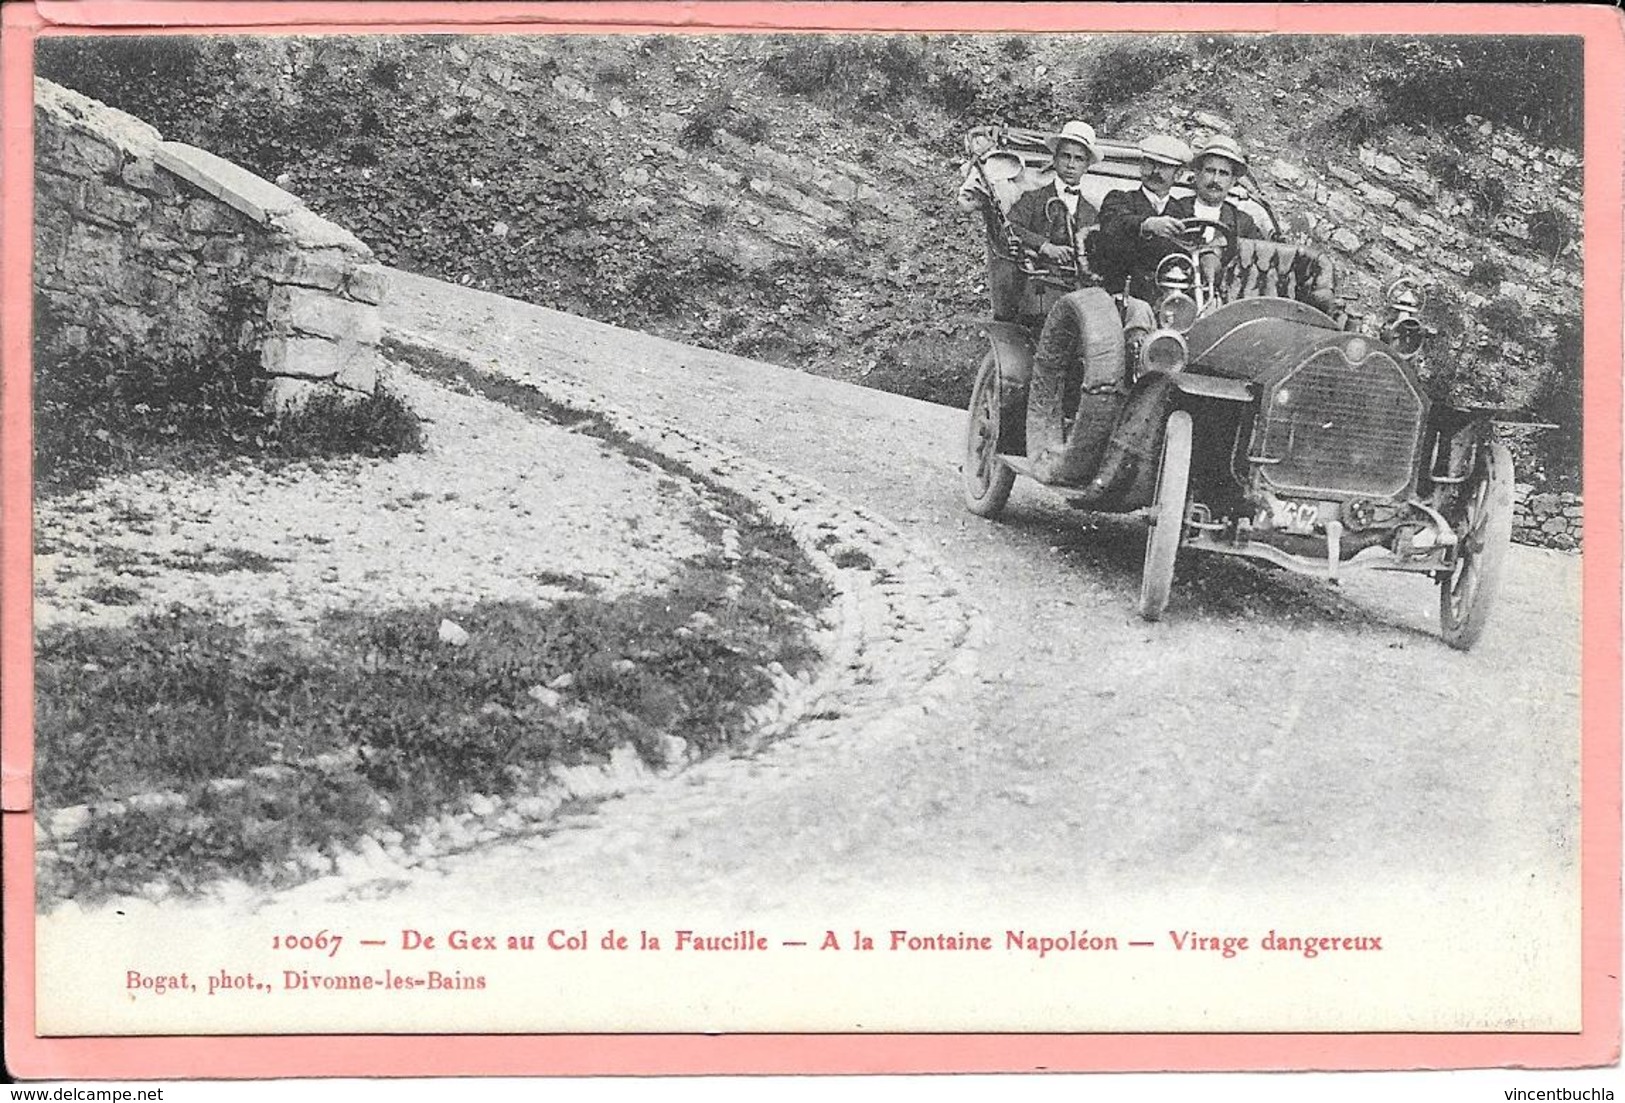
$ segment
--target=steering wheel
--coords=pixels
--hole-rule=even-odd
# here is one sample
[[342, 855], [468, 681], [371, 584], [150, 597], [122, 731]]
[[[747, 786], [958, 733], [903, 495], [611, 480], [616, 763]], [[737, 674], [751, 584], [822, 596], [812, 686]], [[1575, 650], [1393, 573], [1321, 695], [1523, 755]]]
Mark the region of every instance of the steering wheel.
[[[1179, 226], [1174, 235], [1174, 240], [1189, 251], [1218, 247], [1225, 251], [1231, 250], [1235, 246], [1236, 234], [1230, 226], [1219, 220], [1197, 217], [1188, 217], [1181, 220]], [[1210, 242], [1205, 238], [1208, 230], [1214, 231], [1219, 240]]]

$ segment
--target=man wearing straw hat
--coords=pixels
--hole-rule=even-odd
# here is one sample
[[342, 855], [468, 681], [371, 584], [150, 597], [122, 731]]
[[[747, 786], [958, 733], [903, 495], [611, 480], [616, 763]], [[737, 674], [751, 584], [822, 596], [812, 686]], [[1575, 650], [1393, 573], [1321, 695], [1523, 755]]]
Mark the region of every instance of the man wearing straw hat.
[[1012, 207], [1009, 218], [1012, 229], [1026, 247], [1056, 267], [1070, 267], [1073, 263], [1078, 231], [1094, 224], [1098, 211], [1080, 192], [1079, 183], [1083, 175], [1100, 157], [1093, 128], [1082, 121], [1073, 120], [1066, 123], [1060, 132], [1045, 141], [1052, 153], [1055, 179], [1045, 186], [1026, 193]]
[[[1263, 238], [1274, 240], [1273, 236], [1261, 234], [1253, 219], [1229, 201], [1228, 196], [1233, 185], [1247, 175], [1248, 169], [1244, 155], [1234, 139], [1223, 135], [1210, 138], [1197, 152], [1192, 161], [1194, 195], [1169, 201], [1165, 213], [1178, 219], [1199, 218], [1221, 222], [1231, 230], [1231, 251], [1238, 238]], [[1217, 233], [1211, 229], [1206, 232], [1210, 241]]]

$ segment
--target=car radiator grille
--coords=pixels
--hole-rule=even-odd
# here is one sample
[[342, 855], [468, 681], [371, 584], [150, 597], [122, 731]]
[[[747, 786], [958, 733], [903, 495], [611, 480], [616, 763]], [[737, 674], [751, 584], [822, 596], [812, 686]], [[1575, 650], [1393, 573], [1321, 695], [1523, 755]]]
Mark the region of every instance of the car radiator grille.
[[1394, 495], [1407, 487], [1411, 480], [1425, 403], [1393, 359], [1375, 351], [1359, 364], [1349, 364], [1339, 347], [1322, 349], [1284, 377], [1267, 394], [1262, 455], [1279, 460], [1263, 469], [1266, 482], [1274, 489], [1292, 493], [1369, 494]]

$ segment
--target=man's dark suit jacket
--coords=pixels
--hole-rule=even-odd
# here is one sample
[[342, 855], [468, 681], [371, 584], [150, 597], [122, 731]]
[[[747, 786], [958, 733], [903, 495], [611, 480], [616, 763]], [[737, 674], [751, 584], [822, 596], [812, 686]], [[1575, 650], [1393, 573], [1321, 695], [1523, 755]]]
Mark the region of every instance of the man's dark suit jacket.
[[1128, 190], [1113, 191], [1104, 198], [1099, 213], [1100, 228], [1096, 254], [1103, 286], [1114, 293], [1123, 290], [1127, 280], [1129, 295], [1150, 301], [1155, 297], [1154, 276], [1157, 263], [1175, 249], [1166, 238], [1140, 236], [1141, 224], [1157, 213], [1141, 187]]
[[[1072, 247], [1074, 243], [1067, 224], [1066, 207], [1059, 194], [1057, 180], [1042, 187], [1023, 194], [1012, 207], [1009, 216], [1011, 226], [1024, 245], [1035, 252], [1045, 243]], [[1086, 228], [1095, 224], [1097, 211], [1088, 200], [1080, 196], [1077, 201], [1075, 221], [1076, 228]]]

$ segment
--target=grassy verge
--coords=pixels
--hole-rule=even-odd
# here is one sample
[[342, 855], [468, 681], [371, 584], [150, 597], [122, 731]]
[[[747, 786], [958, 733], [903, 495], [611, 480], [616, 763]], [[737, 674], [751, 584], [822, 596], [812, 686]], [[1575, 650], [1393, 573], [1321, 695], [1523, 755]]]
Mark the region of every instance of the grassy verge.
[[[55, 629], [41, 633], [36, 646], [36, 794], [43, 811], [152, 793], [180, 794], [174, 804], [95, 810], [71, 839], [48, 848], [40, 869], [41, 900], [134, 892], [155, 882], [184, 891], [226, 874], [280, 884], [327, 868], [321, 853], [368, 836], [409, 838], [433, 818], [489, 798], [522, 794], [554, 768], [602, 761], [629, 745], [650, 765], [662, 765], [675, 735], [697, 756], [727, 749], [755, 730], [752, 711], [771, 697], [776, 668], [795, 675], [818, 660], [809, 627], [831, 592], [789, 535], [734, 491], [712, 487], [707, 495], [732, 518], [739, 543], [724, 554], [719, 521], [704, 511], [693, 520], [715, 550], [687, 561], [659, 593], [606, 598], [589, 592], [552, 605], [496, 603], [326, 617], [309, 636], [226, 623], [208, 612], [174, 610], [115, 629]], [[687, 481], [698, 478], [688, 467], [635, 442], [602, 418], [555, 403], [533, 389], [425, 355], [413, 356], [419, 368], [449, 384], [586, 434]], [[461, 630], [441, 638], [447, 619]]]
[[216, 357], [181, 357], [161, 362], [141, 355], [96, 349], [60, 350], [46, 343], [36, 357], [34, 393], [34, 471], [36, 492], [48, 496], [84, 489], [106, 475], [158, 467], [198, 470], [233, 457], [250, 457], [266, 465], [339, 456], [386, 457], [422, 449], [420, 419], [386, 387], [354, 400], [318, 394], [299, 410], [276, 415], [267, 406], [268, 382], [256, 352]]
[[[825, 588], [781, 529], [753, 519], [741, 525], [738, 561], [714, 554], [690, 560], [664, 592], [605, 599], [587, 595], [545, 607], [508, 603], [328, 617], [310, 639], [252, 633], [196, 611], [145, 618], [126, 628], [42, 632], [37, 648], [36, 793], [43, 811], [153, 791], [181, 793], [183, 805], [95, 814], [41, 871], [41, 899], [133, 892], [155, 880], [184, 889], [225, 874], [277, 882], [300, 877], [299, 855], [385, 829], [412, 835], [415, 824], [477, 798], [518, 793], [553, 767], [604, 761], [628, 744], [649, 764], [662, 765], [672, 735], [700, 755], [723, 748], [752, 729], [749, 712], [771, 696], [775, 663], [793, 674], [816, 661], [805, 614], [827, 599]], [[468, 634], [458, 645], [439, 637], [443, 618]], [[210, 785], [220, 778], [245, 779], [243, 785]]]

